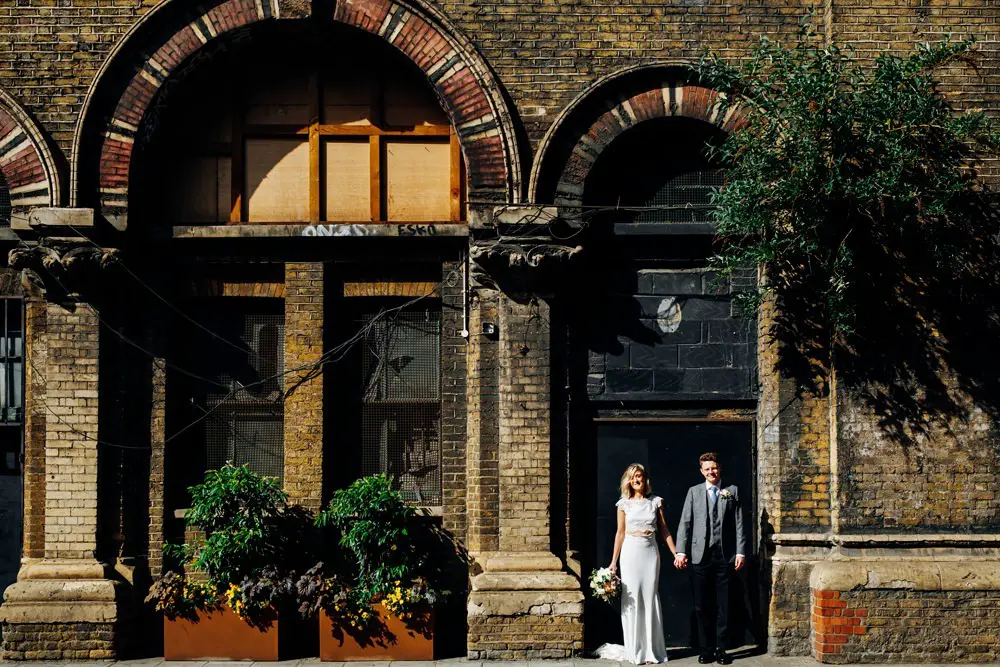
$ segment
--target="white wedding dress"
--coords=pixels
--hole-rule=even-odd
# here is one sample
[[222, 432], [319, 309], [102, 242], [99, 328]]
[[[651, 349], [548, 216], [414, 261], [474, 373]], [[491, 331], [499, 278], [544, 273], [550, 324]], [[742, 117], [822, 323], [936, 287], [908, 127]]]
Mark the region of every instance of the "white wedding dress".
[[598, 648], [596, 654], [598, 658], [642, 664], [648, 662], [660, 663], [668, 661], [664, 638], [662, 613], [658, 590], [659, 586], [660, 558], [657, 542], [657, 527], [658, 511], [662, 504], [661, 497], [653, 496], [645, 498], [620, 499], [615, 505], [626, 513], [626, 534], [619, 558], [619, 575], [623, 584], [620, 597], [624, 645], [605, 644]]

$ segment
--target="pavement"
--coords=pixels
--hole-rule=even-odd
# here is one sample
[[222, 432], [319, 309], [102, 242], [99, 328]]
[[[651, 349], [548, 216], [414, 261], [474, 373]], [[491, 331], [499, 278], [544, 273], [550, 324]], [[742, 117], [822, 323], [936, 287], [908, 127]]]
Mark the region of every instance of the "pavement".
[[[240, 662], [239, 667], [449, 667], [635, 667], [632, 663], [593, 659], [510, 661], [478, 661], [461, 658], [425, 662], [415, 661], [363, 661], [343, 663], [321, 662], [316, 657], [307, 659], [273, 662]], [[233, 661], [166, 661], [161, 658], [114, 661], [16, 662], [11, 667], [81, 667], [113, 666], [118, 667], [234, 667]], [[732, 667], [819, 667], [820, 663], [809, 657], [778, 657], [744, 650], [733, 652], [735, 660]], [[689, 656], [685, 653], [669, 659], [671, 665], [677, 667], [699, 667], [695, 654]], [[924, 663], [918, 667], [945, 667]], [[961, 667], [988, 667], [964, 663]], [[894, 663], [893, 667], [912, 667]]]

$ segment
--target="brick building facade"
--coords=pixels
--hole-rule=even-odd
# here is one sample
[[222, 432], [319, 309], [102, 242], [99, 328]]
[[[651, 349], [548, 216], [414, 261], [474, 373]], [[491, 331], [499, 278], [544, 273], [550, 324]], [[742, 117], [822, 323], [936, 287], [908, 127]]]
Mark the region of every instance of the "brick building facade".
[[[947, 423], [901, 441], [868, 405], [823, 371], [809, 390], [780, 372], [767, 309], [752, 323], [733, 309], [731, 296], [755, 281], [753, 271], [722, 285], [706, 267], [712, 244], [706, 196], [720, 175], [700, 149], [734, 129], [740, 117], [719, 114], [715, 96], [683, 69], [707, 49], [738, 58], [762, 36], [786, 40], [811, 13], [824, 38], [867, 56], [950, 34], [977, 37], [982, 58], [977, 68], [955, 63], [942, 78], [959, 105], [1000, 113], [1000, 9], [990, 0], [856, 0], [479, 2], [406, 0], [24, 0], [0, 10], [7, 48], [0, 50], [0, 158], [6, 294], [25, 303], [22, 567], [2, 607], [4, 659], [108, 658], [148, 650], [159, 629], [140, 604], [150, 580], [164, 571], [162, 544], [182, 538], [186, 486], [228, 457], [280, 478], [293, 500], [314, 511], [338, 488], [363, 473], [391, 472], [414, 503], [428, 508], [473, 557], [461, 650], [474, 658], [567, 658], [614, 637], [607, 610], [584, 599], [581, 578], [609, 557], [617, 476], [632, 459], [647, 462], [674, 524], [701, 450], [722, 451], [727, 477], [747, 490], [755, 557], [742, 584], [741, 630], [777, 655], [812, 655], [823, 661], [990, 661], [1000, 658], [1000, 500], [995, 491], [1000, 459], [993, 408], [965, 397]], [[664, 570], [671, 644], [687, 645], [686, 579]], [[982, 171], [992, 186], [1000, 174], [993, 160]]]

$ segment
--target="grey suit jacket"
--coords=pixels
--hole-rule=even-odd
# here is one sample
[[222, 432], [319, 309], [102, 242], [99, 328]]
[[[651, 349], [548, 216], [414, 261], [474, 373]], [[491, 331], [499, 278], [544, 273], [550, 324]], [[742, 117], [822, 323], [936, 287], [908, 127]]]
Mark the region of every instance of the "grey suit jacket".
[[[708, 527], [709, 503], [705, 484], [701, 483], [689, 489], [685, 500], [677, 533], [676, 547], [678, 552], [686, 554], [693, 564], [699, 564], [703, 559], [710, 537]], [[718, 501], [723, 524], [722, 535], [723, 554], [727, 561], [731, 559], [737, 554], [747, 555], [743, 524], [742, 510], [737, 487], [733, 485], [721, 487], [732, 494], [732, 498], [726, 499], [720, 494]]]

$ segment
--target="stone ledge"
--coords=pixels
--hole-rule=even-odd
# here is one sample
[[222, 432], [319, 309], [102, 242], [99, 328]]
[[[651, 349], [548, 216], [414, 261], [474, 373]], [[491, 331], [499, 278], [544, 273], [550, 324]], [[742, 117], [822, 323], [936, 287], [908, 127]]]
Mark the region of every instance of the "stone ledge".
[[814, 590], [841, 591], [872, 589], [883, 589], [929, 591], [957, 591], [1000, 590], [1000, 561], [958, 562], [928, 562], [903, 560], [893, 561], [886, 560], [877, 562], [820, 562], [813, 568], [810, 578], [810, 588]]
[[91, 602], [17, 602], [19, 603], [5, 603], [0, 611], [0, 621], [6, 624], [43, 624], [66, 623], [113, 623], [120, 619], [117, 603]]
[[520, 554], [512, 553], [489, 556], [484, 563], [486, 572], [511, 571], [562, 571], [562, 565], [558, 557], [553, 554], [545, 552]]
[[9, 586], [4, 593], [3, 598], [6, 603], [35, 602], [114, 602], [117, 598], [117, 582], [105, 579], [63, 581], [50, 579], [20, 581]]
[[895, 545], [918, 546], [943, 546], [960, 545], [983, 546], [1000, 546], [1000, 534], [953, 534], [949, 533], [935, 534], [842, 534], [834, 535], [830, 533], [775, 533], [770, 538], [774, 545], [825, 545], [860, 546], [869, 545], [880, 546]]
[[107, 577], [107, 566], [95, 560], [36, 559], [32, 559], [24, 562], [18, 573], [18, 581], [33, 580], [100, 580]]
[[556, 592], [551, 591], [521, 592], [504, 591], [506, 592], [478, 592], [470, 595], [467, 609], [469, 618], [499, 616], [579, 616], [583, 615], [583, 593], [578, 591]]
[[475, 576], [472, 581], [472, 591], [580, 591], [580, 585], [577, 579], [568, 573], [551, 571], [541, 572], [520, 571], [516, 572], [488, 572]]

